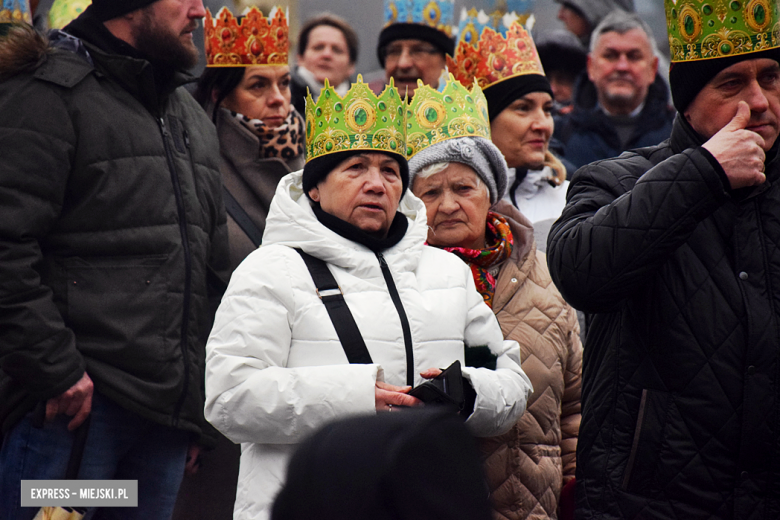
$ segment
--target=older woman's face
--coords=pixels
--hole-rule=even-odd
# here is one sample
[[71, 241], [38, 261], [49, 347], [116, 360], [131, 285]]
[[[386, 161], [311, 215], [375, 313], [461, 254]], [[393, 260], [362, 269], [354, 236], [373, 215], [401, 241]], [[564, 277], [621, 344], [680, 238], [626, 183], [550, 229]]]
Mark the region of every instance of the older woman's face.
[[310, 190], [309, 194], [313, 201], [319, 202], [323, 210], [355, 226], [368, 233], [386, 236], [397, 211], [403, 189], [399, 163], [388, 155], [380, 153], [363, 153], [350, 157], [342, 162], [333, 170], [315, 187]]
[[540, 169], [544, 163], [544, 159], [554, 127], [552, 115], [553, 101], [551, 96], [545, 92], [532, 92], [516, 100], [491, 121], [492, 141], [504, 155], [509, 167], [514, 168]]
[[289, 66], [259, 66], [246, 68], [242, 80], [222, 102], [223, 107], [252, 119], [262, 120], [267, 127], [274, 128], [283, 124], [290, 112], [291, 99]]
[[482, 249], [485, 245], [485, 234], [487, 215], [491, 204], [488, 192], [476, 173], [471, 167], [461, 163], [450, 163], [446, 169], [426, 178], [415, 177], [413, 193], [425, 203], [429, 228], [428, 235], [428, 244], [440, 247], [465, 247], [473, 249]]

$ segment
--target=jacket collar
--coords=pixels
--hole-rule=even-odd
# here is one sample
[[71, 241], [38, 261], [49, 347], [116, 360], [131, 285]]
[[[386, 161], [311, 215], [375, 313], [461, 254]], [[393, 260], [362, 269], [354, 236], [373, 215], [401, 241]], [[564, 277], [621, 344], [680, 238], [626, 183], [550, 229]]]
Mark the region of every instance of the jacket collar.
[[96, 68], [99, 72], [113, 78], [126, 90], [137, 99], [153, 114], [159, 114], [162, 110], [167, 97], [177, 88], [195, 79], [185, 72], [156, 68], [135, 48], [113, 35], [93, 13], [90, 7], [85, 12], [67, 26], [63, 31], [80, 39], [88, 50]]
[[[493, 310], [496, 314], [510, 301], [516, 292], [525, 282], [535, 261], [536, 253], [536, 244], [534, 238], [532, 224], [519, 210], [503, 199], [493, 206], [492, 210], [498, 213], [508, 221], [513, 237], [513, 248], [511, 258], [501, 266], [496, 283], [496, 288], [493, 301]], [[517, 282], [512, 282], [513, 277]]]

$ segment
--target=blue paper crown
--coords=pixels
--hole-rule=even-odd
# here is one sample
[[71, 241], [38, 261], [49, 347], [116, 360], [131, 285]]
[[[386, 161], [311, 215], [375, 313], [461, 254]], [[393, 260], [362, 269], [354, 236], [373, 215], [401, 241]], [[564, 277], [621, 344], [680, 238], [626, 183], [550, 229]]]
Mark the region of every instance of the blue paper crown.
[[423, 25], [440, 30], [450, 35], [454, 20], [454, 0], [384, 0], [384, 10], [385, 26], [400, 23], [410, 23]]
[[457, 32], [456, 44], [462, 41], [473, 46], [479, 40], [484, 28], [488, 27], [497, 32], [506, 38], [509, 28], [517, 21], [530, 31], [535, 21], [533, 15], [527, 12], [523, 14], [519, 14], [513, 11], [509, 13], [498, 11], [488, 14], [483, 11], [478, 11], [474, 8], [467, 10], [464, 8], [461, 13], [461, 17]]
[[23, 22], [30, 24], [32, 24], [32, 16], [28, 0], [2, 0], [2, 8], [0, 8], [0, 23]]

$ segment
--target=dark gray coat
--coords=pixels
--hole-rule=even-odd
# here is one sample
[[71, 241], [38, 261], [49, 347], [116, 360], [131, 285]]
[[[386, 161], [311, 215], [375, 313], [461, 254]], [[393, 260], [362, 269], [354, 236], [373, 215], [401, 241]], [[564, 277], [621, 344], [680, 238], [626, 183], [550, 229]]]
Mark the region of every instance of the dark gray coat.
[[180, 85], [187, 79], [178, 73], [161, 86], [147, 61], [102, 51], [97, 45], [87, 44], [92, 64], [81, 55], [63, 50], [48, 51], [40, 65], [0, 82], [0, 318], [0, 423], [5, 432], [38, 402], [57, 396], [75, 383], [86, 370], [98, 391], [130, 410], [156, 422], [200, 434], [203, 423], [203, 388], [204, 344], [211, 325], [210, 297], [219, 297], [219, 276], [227, 267], [227, 237], [218, 166], [217, 138], [207, 116]]

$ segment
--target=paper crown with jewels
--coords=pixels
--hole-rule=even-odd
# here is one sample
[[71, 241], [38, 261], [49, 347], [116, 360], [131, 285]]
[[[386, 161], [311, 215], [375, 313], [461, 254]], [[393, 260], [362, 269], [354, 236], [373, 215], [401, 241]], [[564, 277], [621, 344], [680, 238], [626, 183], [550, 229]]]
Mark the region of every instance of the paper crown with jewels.
[[67, 25], [87, 9], [92, 2], [91, 0], [55, 0], [51, 6], [48, 16], [50, 29], [61, 29]]
[[204, 36], [207, 67], [226, 67], [268, 65], [284, 65], [288, 64], [289, 30], [287, 17], [283, 8], [274, 7], [266, 18], [257, 7], [247, 8], [239, 21], [226, 6], [218, 12], [216, 19], [212, 17], [211, 13], [207, 8], [204, 26]]
[[436, 90], [418, 80], [418, 87], [407, 111], [407, 159], [426, 148], [444, 140], [462, 137], [478, 137], [491, 138], [487, 102], [481, 89], [475, 82], [469, 90], [461, 84], [450, 74], [443, 88]]
[[528, 16], [532, 11], [536, 3], [536, 0], [495, 0], [492, 11], [503, 14], [511, 12], [524, 13]]
[[451, 37], [454, 21], [454, 0], [384, 0], [385, 26], [401, 23], [406, 23], [423, 25], [440, 31]]
[[32, 24], [32, 16], [28, 0], [0, 0], [2, 2], [0, 5], [0, 23], [25, 23]]
[[533, 25], [533, 15], [519, 15], [515, 13], [488, 15], [482, 11], [471, 10], [463, 12], [458, 32], [458, 40], [454, 57], [447, 56], [448, 69], [462, 85], [469, 86], [476, 80], [479, 85], [483, 89], [512, 77], [529, 74], [545, 75], [535, 44], [530, 35], [523, 26], [523, 22]]
[[780, 47], [780, 24], [778, 13], [777, 0], [665, 0], [665, 8], [671, 56], [671, 62], [686, 62], [725, 57], [767, 50]]
[[333, 153], [351, 150], [369, 150], [384, 151], [404, 155], [406, 139], [406, 102], [402, 100], [392, 80], [379, 96], [375, 95], [364, 81], [359, 74], [357, 80], [342, 99], [326, 80], [316, 103], [308, 92], [306, 99], [306, 144], [308, 161]]

